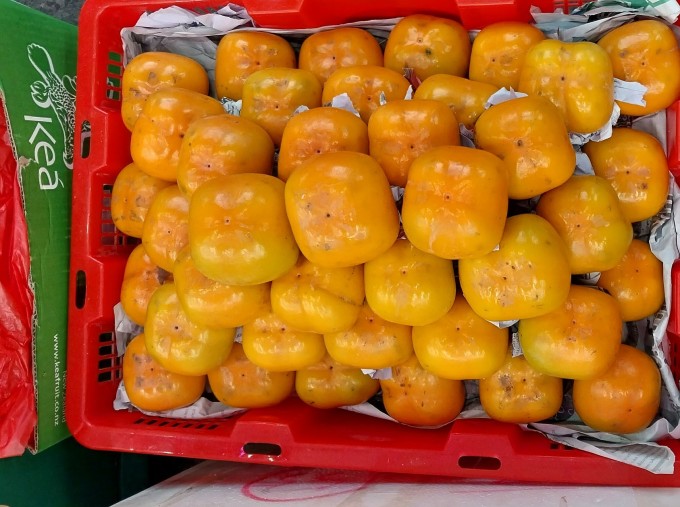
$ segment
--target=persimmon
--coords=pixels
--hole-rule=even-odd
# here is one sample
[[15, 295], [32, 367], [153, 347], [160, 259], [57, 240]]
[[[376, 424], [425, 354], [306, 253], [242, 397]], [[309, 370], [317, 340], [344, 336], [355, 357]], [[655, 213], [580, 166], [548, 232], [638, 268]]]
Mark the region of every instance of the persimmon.
[[386, 43], [384, 53], [384, 63], [385, 67], [401, 73], [406, 69], [412, 69], [416, 77], [421, 81], [435, 74], [449, 74], [463, 76], [467, 74], [470, 58], [471, 46], [470, 37], [467, 30], [457, 21], [446, 18], [424, 14], [414, 14], [402, 18], [391, 31]]
[[479, 395], [482, 406], [489, 417], [499, 421], [523, 424], [542, 421], [553, 417], [561, 407], [563, 392], [563, 379], [544, 374], [532, 367], [525, 357], [521, 355], [514, 357], [509, 349], [505, 361], [499, 369], [488, 377], [479, 380]]
[[157, 193], [162, 189], [171, 185], [173, 183], [149, 175], [137, 167], [135, 163], [129, 163], [117, 174], [111, 193], [111, 218], [116, 226], [123, 234], [137, 238], [141, 238], [145, 219], [151, 205]]
[[132, 131], [148, 97], [156, 91], [164, 88], [177, 87], [188, 89], [207, 95], [209, 91], [209, 81], [207, 72], [198, 62], [188, 57], [174, 53], [155, 51], [147, 51], [139, 54], [129, 61], [124, 69], [122, 78], [121, 111], [123, 122], [128, 129]]
[[442, 378], [423, 368], [415, 355], [411, 355], [407, 360], [398, 365], [391, 368], [391, 377], [380, 381], [384, 405], [388, 414], [399, 422], [415, 426], [436, 426], [448, 423], [460, 414], [465, 403], [465, 388], [463, 382], [459, 380]]
[[205, 375], [193, 376], [170, 372], [161, 366], [148, 351], [146, 347], [144, 333], [135, 337], [127, 344], [123, 357], [122, 372], [125, 391], [131, 403], [141, 410], [157, 412], [175, 409], [190, 405], [199, 399], [203, 393], [206, 383]]
[[359, 368], [345, 365], [334, 360], [327, 353], [323, 358], [311, 365], [301, 368], [296, 372], [295, 383], [295, 392], [304, 403], [319, 409], [328, 409], [356, 405], [366, 402], [381, 389], [379, 381], [368, 376]]
[[287, 40], [278, 35], [261, 31], [235, 30], [224, 35], [220, 40], [217, 47], [215, 59], [215, 89], [218, 98], [228, 98], [234, 100], [242, 100], [244, 82], [250, 75], [259, 70], [273, 67], [296, 68], [296, 58], [294, 50]]
[[603, 373], [593, 378], [585, 380], [575, 380], [572, 393], [575, 411], [585, 424], [596, 430], [614, 433], [634, 433], [647, 427], [653, 420], [659, 411], [661, 392], [661, 378], [659, 370], [653, 359], [647, 353], [623, 343], [611, 367]]
[[370, 65], [383, 66], [383, 53], [378, 41], [371, 33], [364, 29], [356, 27], [337, 27], [314, 33], [305, 38], [300, 47], [298, 67], [304, 69], [312, 71], [319, 80], [323, 84], [330, 75], [339, 68], [360, 65]]
[[218, 400], [228, 406], [240, 408], [258, 408], [276, 405], [288, 397], [294, 390], [295, 372], [289, 371], [274, 372], [258, 366], [247, 358], [240, 343], [234, 343], [231, 352], [222, 364], [207, 373], [208, 383], [212, 392]]
[[651, 316], [661, 308], [665, 301], [664, 288], [663, 266], [661, 261], [652, 253], [649, 243], [633, 238], [628, 249], [621, 259], [613, 268], [602, 272], [596, 284], [614, 297], [618, 304], [624, 321], [635, 321]]

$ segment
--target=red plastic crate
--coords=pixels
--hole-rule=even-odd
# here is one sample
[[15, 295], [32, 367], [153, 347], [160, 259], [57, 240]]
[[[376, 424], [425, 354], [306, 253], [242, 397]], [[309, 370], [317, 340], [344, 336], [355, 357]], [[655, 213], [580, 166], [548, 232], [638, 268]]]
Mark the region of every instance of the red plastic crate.
[[[674, 475], [659, 475], [551, 442], [538, 433], [523, 431], [519, 426], [488, 420], [460, 420], [437, 430], [420, 430], [342, 410], [320, 411], [293, 399], [273, 408], [252, 410], [230, 419], [191, 421], [149, 417], [139, 413], [113, 410], [112, 404], [121, 375], [113, 334], [113, 306], [117, 303], [126, 259], [134, 244], [116, 230], [110, 218], [110, 191], [117, 173], [129, 160], [129, 135], [119, 115], [122, 68], [120, 29], [133, 25], [142, 13], [173, 5], [201, 11], [222, 6], [214, 0], [87, 0], [80, 15], [76, 145], [82, 149], [75, 160], [69, 317], [68, 372], [66, 410], [68, 426], [79, 443], [95, 449], [293, 466], [306, 466], [548, 483], [660, 486], [680, 486], [680, 461]], [[479, 28], [498, 20], [529, 20], [528, 6], [534, 4], [549, 12], [555, 7], [566, 8], [579, 2], [554, 0], [460, 0], [456, 2], [398, 0], [326, 2], [322, 0], [240, 0], [262, 27], [310, 27], [370, 18], [402, 16], [416, 11], [458, 17], [468, 28]], [[669, 328], [674, 376], [680, 378], [680, 311], [673, 307]], [[671, 164], [674, 171], [680, 167], [676, 137], [677, 105], [670, 109], [668, 128]], [[680, 456], [680, 441], [670, 440], [662, 442]], [[680, 283], [674, 283], [674, 301], [680, 301]], [[672, 280], [680, 282], [680, 266], [676, 265]]]

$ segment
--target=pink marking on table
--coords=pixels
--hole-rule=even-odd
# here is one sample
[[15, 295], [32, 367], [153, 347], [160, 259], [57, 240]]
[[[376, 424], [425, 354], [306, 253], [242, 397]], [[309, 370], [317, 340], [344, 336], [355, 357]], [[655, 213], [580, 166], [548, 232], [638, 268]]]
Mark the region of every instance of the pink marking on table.
[[259, 477], [247, 482], [242, 486], [241, 491], [245, 497], [255, 500], [267, 502], [280, 502], [303, 501], [350, 494], [365, 489], [372, 481], [375, 474], [367, 472], [343, 471], [311, 469], [282, 469]]

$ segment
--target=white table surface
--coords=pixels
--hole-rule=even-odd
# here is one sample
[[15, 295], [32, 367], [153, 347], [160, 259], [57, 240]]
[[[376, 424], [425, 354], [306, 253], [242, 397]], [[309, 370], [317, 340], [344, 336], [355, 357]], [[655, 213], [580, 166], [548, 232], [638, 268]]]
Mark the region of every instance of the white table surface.
[[147, 507], [151, 506], [174, 507], [249, 506], [258, 505], [332, 507], [366, 506], [371, 507], [419, 506], [432, 507], [591, 507], [680, 507], [680, 488], [656, 488], [552, 486], [494, 483], [485, 481], [463, 482], [445, 478], [403, 476], [392, 474], [281, 467], [223, 462], [204, 462], [119, 503], [115, 507]]

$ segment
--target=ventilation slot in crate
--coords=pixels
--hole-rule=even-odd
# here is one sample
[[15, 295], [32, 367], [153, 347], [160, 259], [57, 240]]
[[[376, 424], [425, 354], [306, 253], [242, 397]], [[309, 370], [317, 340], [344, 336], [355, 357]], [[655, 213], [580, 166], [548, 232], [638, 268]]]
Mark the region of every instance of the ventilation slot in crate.
[[112, 51], [111, 50], [108, 54], [106, 88], [105, 86], [106, 99], [120, 101], [121, 97], [122, 79], [123, 71], [122, 54]]
[[114, 334], [110, 332], [99, 334], [98, 353], [98, 359], [97, 378], [98, 382], [120, 381], [122, 375], [121, 368], [121, 358], [117, 356]]
[[176, 428], [198, 430], [204, 430], [209, 431], [217, 429], [221, 426], [219, 422], [192, 421], [171, 419], [169, 418], [154, 418], [140, 417], [134, 421], [134, 425], [155, 426], [159, 427]]

